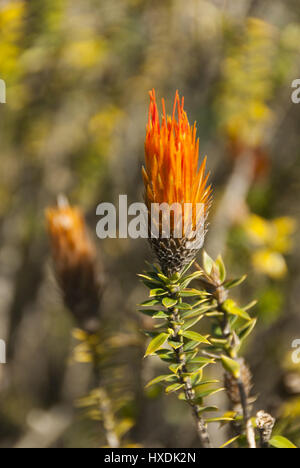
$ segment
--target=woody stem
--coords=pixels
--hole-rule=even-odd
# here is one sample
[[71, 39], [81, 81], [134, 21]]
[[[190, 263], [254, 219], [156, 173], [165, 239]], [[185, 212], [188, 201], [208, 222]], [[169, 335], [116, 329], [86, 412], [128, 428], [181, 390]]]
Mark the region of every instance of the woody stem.
[[181, 328], [180, 324], [181, 320], [180, 314], [178, 309], [174, 308], [169, 321], [169, 325], [173, 332], [172, 340], [181, 344], [182, 345], [174, 350], [174, 355], [176, 362], [179, 366], [178, 373], [179, 382], [184, 385], [184, 391], [186, 400], [192, 410], [196, 425], [197, 431], [201, 446], [201, 448], [212, 448], [209, 435], [207, 430], [207, 426], [200, 414], [200, 407], [195, 402], [195, 393], [192, 386], [191, 379], [183, 374], [187, 374], [186, 361], [186, 356], [184, 349], [183, 336], [180, 334]]
[[92, 361], [93, 367], [93, 376], [96, 387], [98, 388], [100, 393], [98, 402], [101, 415], [102, 416], [103, 426], [107, 443], [110, 448], [120, 448], [120, 440], [116, 432], [116, 424], [115, 422], [110, 399], [105, 389], [101, 384], [101, 379], [100, 370], [97, 351], [95, 346], [91, 346]]
[[[242, 377], [236, 380], [238, 388], [240, 397], [240, 401], [242, 409], [246, 435], [249, 447], [250, 448], [256, 448], [255, 433], [251, 420], [247, 398], [247, 394], [244, 383]], [[238, 358], [234, 349], [231, 343], [230, 336], [231, 338], [232, 332], [231, 327], [229, 322], [227, 313], [223, 309], [220, 303], [218, 310], [223, 313], [223, 319], [221, 322], [221, 327], [223, 336], [228, 342], [228, 354], [231, 359], [238, 361]]]

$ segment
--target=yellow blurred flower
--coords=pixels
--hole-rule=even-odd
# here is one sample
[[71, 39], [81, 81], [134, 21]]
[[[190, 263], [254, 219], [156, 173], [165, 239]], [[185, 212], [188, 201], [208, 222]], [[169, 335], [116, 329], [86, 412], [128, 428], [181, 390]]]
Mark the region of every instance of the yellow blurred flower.
[[290, 217], [282, 217], [269, 221], [255, 214], [250, 214], [244, 223], [244, 229], [249, 239], [254, 245], [261, 246], [265, 245], [274, 250], [281, 253], [286, 253], [290, 251], [292, 244], [291, 236], [294, 232], [296, 228], [296, 224], [294, 219]]
[[273, 243], [273, 247], [280, 252], [285, 253], [290, 251], [292, 247], [292, 242], [291, 235], [295, 232], [296, 228], [296, 224], [295, 220], [289, 217], [282, 217], [274, 220], [272, 224], [274, 234]]
[[87, 39], [79, 41], [72, 42], [67, 45], [64, 52], [64, 59], [67, 64], [75, 68], [88, 68], [93, 67], [102, 61], [105, 54], [106, 49], [102, 40], [96, 39]]
[[20, 49], [18, 45], [18, 40], [20, 39], [25, 11], [25, 2], [21, 1], [15, 1], [0, 7], [0, 46], [1, 68], [1, 74], [7, 78], [10, 76], [15, 79], [20, 67], [19, 57], [20, 53]]
[[266, 220], [261, 217], [254, 214], [250, 214], [247, 218], [243, 226], [248, 237], [251, 242], [255, 245], [264, 245], [268, 240], [270, 236], [270, 228], [269, 224]]
[[284, 257], [280, 253], [267, 249], [261, 249], [252, 254], [252, 261], [254, 268], [258, 271], [271, 277], [275, 279], [279, 279], [285, 276], [287, 269], [286, 263]]
[[286, 274], [287, 270], [286, 262], [283, 255], [291, 250], [292, 245], [292, 241], [291, 237], [296, 227], [295, 220], [289, 217], [282, 217], [269, 221], [255, 214], [250, 214], [244, 223], [243, 227], [248, 238], [253, 245], [260, 248], [252, 256], [252, 261], [253, 265], [256, 270], [273, 278], [281, 278]]

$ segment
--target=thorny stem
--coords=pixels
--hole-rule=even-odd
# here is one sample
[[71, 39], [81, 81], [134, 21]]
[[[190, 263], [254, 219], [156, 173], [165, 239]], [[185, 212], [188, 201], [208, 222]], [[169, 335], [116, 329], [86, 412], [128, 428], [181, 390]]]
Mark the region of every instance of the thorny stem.
[[178, 309], [174, 308], [172, 311], [171, 321], [170, 319], [169, 322], [170, 327], [173, 331], [173, 335], [172, 340], [182, 343], [180, 347], [174, 350], [174, 354], [177, 362], [180, 366], [178, 372], [179, 379], [180, 383], [184, 384], [184, 389], [185, 397], [187, 402], [191, 408], [196, 424], [197, 431], [201, 444], [201, 448], [212, 448], [212, 446], [207, 429], [207, 426], [204, 420], [200, 414], [200, 406], [194, 403], [195, 394], [191, 383], [190, 378], [182, 376], [187, 373], [186, 362], [186, 356], [183, 349], [183, 338], [179, 333], [181, 329], [180, 320], [180, 315]]
[[[239, 391], [241, 404], [243, 413], [243, 417], [248, 444], [250, 448], [256, 448], [255, 433], [251, 420], [247, 398], [247, 394], [243, 380], [240, 378], [236, 379]], [[230, 343], [231, 329], [227, 314], [223, 309], [221, 303], [219, 303], [219, 308], [217, 309], [223, 313], [223, 319], [221, 325], [223, 336], [227, 340], [230, 348], [228, 353], [231, 359], [238, 361], [238, 359], [233, 347]]]

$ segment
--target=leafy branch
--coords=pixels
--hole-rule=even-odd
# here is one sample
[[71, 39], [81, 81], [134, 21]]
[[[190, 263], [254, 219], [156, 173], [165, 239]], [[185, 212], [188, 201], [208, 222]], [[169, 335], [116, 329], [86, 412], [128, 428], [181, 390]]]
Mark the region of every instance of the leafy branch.
[[210, 345], [209, 336], [202, 335], [192, 329], [211, 309], [209, 294], [204, 291], [188, 288], [191, 282], [202, 275], [200, 271], [188, 274], [191, 263], [180, 273], [176, 273], [170, 278], [164, 275], [158, 266], [153, 266], [151, 271], [144, 274], [139, 275], [145, 285], [150, 289], [149, 300], [143, 303], [141, 312], [159, 321], [155, 332], [146, 332], [152, 339], [148, 346], [145, 356], [155, 355], [168, 364], [169, 373], [157, 377], [147, 384], [148, 386], [162, 382], [166, 387], [166, 393], [178, 392], [178, 398], [187, 402], [192, 411], [201, 445], [204, 449], [212, 447], [207, 429], [207, 423], [211, 421], [205, 418], [205, 412], [216, 411], [217, 407], [204, 407], [204, 398], [221, 390], [217, 388], [210, 388], [211, 384], [219, 383], [215, 380], [203, 380], [203, 369], [210, 364], [214, 364], [215, 359], [204, 357], [199, 354], [203, 345]]
[[204, 252], [203, 260], [204, 274], [200, 280], [203, 288], [211, 293], [210, 302], [215, 311], [212, 318], [212, 335], [211, 342], [215, 352], [220, 355], [220, 360], [225, 371], [225, 385], [227, 394], [233, 405], [240, 405], [242, 409], [244, 427], [249, 448], [256, 448], [255, 431], [251, 420], [250, 399], [249, 401], [250, 392], [252, 387], [250, 370], [241, 357], [239, 357], [239, 352], [242, 344], [252, 331], [256, 323], [256, 319], [249, 315], [248, 310], [257, 302], [253, 302], [244, 308], [239, 307], [234, 301], [228, 297], [230, 289], [240, 284], [245, 280], [246, 276], [233, 280], [226, 280], [226, 268], [220, 255], [215, 262]]

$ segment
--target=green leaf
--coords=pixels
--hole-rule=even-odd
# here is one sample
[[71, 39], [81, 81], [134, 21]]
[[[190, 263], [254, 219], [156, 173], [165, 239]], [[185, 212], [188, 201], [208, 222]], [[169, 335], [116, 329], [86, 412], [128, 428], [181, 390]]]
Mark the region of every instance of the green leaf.
[[171, 308], [175, 306], [176, 305], [178, 301], [177, 299], [174, 299], [167, 297], [162, 300], [162, 304], [167, 308]]
[[151, 300], [149, 300], [142, 302], [144, 303], [139, 304], [140, 306], [145, 307], [150, 307], [155, 305], [160, 304], [160, 301], [159, 301], [155, 299]]
[[174, 283], [179, 283], [177, 282], [181, 279], [182, 275], [178, 272], [175, 272], [170, 278], [171, 283], [176, 284]]
[[197, 365], [197, 364], [201, 365], [208, 364], [214, 364], [215, 362], [215, 360], [209, 358], [201, 357], [195, 357], [191, 359], [187, 362], [188, 365], [193, 364]]
[[234, 378], [238, 379], [240, 376], [240, 367], [239, 363], [228, 357], [222, 354], [221, 359], [224, 369], [234, 376]]
[[170, 317], [163, 311], [155, 311], [154, 315], [153, 313], [153, 318], [156, 319], [166, 319]]
[[156, 313], [158, 312], [157, 310], [149, 309], [140, 309], [139, 312], [143, 314], [151, 317]]
[[237, 306], [235, 302], [231, 299], [227, 299], [223, 304], [223, 307], [222, 305], [223, 310], [229, 314], [238, 316], [245, 319], [250, 321], [252, 319], [251, 318], [247, 312]]
[[145, 356], [146, 357], [152, 354], [153, 354], [162, 347], [167, 340], [169, 336], [169, 334], [165, 333], [161, 333], [153, 339], [152, 340], [149, 345], [146, 351]]
[[209, 418], [205, 420], [207, 424], [208, 423], [223, 422], [230, 422], [234, 420], [234, 418], [226, 417], [218, 417], [214, 418]]
[[228, 446], [229, 445], [230, 445], [241, 437], [239, 434], [238, 436], [236, 436], [226, 442], [221, 446], [218, 448], [224, 448]]
[[196, 271], [191, 274], [185, 277], [180, 280], [181, 288], [184, 289], [195, 279], [199, 278], [199, 277], [203, 276], [203, 272], [201, 271]]
[[[206, 305], [211, 304], [212, 300], [211, 302], [210, 298], [206, 297], [203, 297], [199, 300], [198, 300], [192, 304], [193, 309], [195, 309], [199, 307], [200, 305], [202, 306], [206, 304]], [[213, 300], [215, 307], [216, 305], [216, 304]]]
[[171, 393], [179, 390], [184, 387], [184, 384], [176, 383], [175, 383], [171, 385], [166, 388], [165, 392], [167, 393]]
[[174, 375], [167, 374], [169, 375], [161, 375], [151, 380], [145, 387], [145, 388], [149, 388], [151, 386], [159, 383], [164, 381], [169, 382], [169, 381], [173, 381], [178, 378]]
[[180, 296], [183, 297], [188, 297], [203, 296], [203, 292], [199, 290], [192, 288], [189, 288], [185, 289], [180, 292]]
[[181, 314], [181, 317], [184, 319], [190, 319], [196, 317], [200, 315], [204, 315], [207, 311], [211, 309], [211, 306], [204, 306], [185, 312]]
[[228, 289], [234, 288], [235, 287], [239, 285], [245, 281], [247, 277], [247, 275], [244, 275], [240, 278], [234, 279], [232, 280], [228, 280], [228, 281], [224, 283], [224, 287]]
[[209, 344], [211, 343], [203, 336], [196, 332], [190, 331], [183, 331], [182, 334], [184, 337], [195, 342]]
[[203, 315], [201, 315], [197, 317], [190, 320], [186, 321], [182, 328], [183, 330], [187, 330], [192, 327], [197, 323], [203, 318]]
[[177, 374], [178, 370], [184, 365], [181, 363], [179, 364], [171, 364], [169, 367], [169, 368], [171, 371], [172, 372], [175, 374]]
[[182, 276], [186, 274], [184, 273], [188, 273], [187, 272], [191, 267], [195, 261], [195, 259], [193, 259], [189, 264], [185, 266], [181, 273]]
[[219, 338], [211, 338], [211, 343], [215, 345], [224, 346], [228, 345], [228, 341], [227, 339]]
[[204, 413], [205, 412], [214, 412], [219, 411], [219, 408], [216, 406], [209, 406], [205, 407], [201, 407], [198, 412], [200, 414]]
[[220, 281], [223, 283], [225, 281], [226, 277], [226, 269], [222, 258], [221, 255], [219, 255], [215, 263], [217, 265], [219, 272]]
[[257, 319], [253, 319], [250, 321], [243, 327], [238, 330], [237, 333], [238, 336], [241, 341], [248, 337], [254, 328], [257, 322]]
[[169, 349], [161, 349], [157, 351], [156, 354], [162, 361], [167, 362], [172, 362], [174, 358], [173, 353], [174, 352], [167, 350]]
[[199, 342], [195, 341], [189, 341], [189, 342], [185, 344], [183, 350], [185, 351], [183, 352], [188, 352], [194, 350], [197, 346], [198, 348]]
[[158, 273], [157, 275], [159, 279], [165, 283], [165, 284], [169, 283], [169, 278], [162, 274], [163, 273]]
[[[157, 264], [151, 264], [150, 262], [146, 261], [145, 263], [150, 267], [152, 271], [151, 270], [151, 274], [154, 269], [154, 272], [159, 273], [161, 273], [161, 270], [159, 265]], [[148, 272], [147, 274], [149, 274]]]
[[224, 388], [220, 388], [218, 389], [212, 389], [204, 391], [200, 391], [199, 393], [196, 389], [196, 395], [195, 401], [197, 401], [201, 400], [206, 397], [211, 396], [222, 391], [224, 391]]
[[203, 365], [202, 365], [200, 369], [196, 373], [191, 375], [191, 384], [193, 387], [193, 388], [200, 384], [202, 380], [203, 376], [203, 369], [206, 365], [207, 364]]
[[198, 388], [200, 388], [202, 386], [209, 385], [217, 383], [219, 383], [219, 380], [215, 379], [210, 379], [212, 380], [208, 380], [200, 381], [202, 382], [198, 384], [197, 387]]
[[156, 276], [156, 275], [150, 273], [148, 274], [139, 274], [138, 277], [142, 279], [144, 282], [144, 280], [148, 282], [148, 283], [152, 283], [157, 285], [157, 286], [162, 284], [162, 283]]
[[172, 348], [176, 350], [177, 349], [179, 349], [182, 345], [182, 343], [177, 341], [169, 340], [168, 343]]
[[278, 436], [273, 436], [269, 442], [269, 444], [273, 447], [282, 449], [293, 448], [297, 448], [293, 443], [283, 436], [277, 435]]
[[206, 313], [206, 317], [223, 317], [223, 313], [216, 311], [212, 311], [214, 312], [210, 312]]
[[213, 259], [204, 251], [203, 254], [203, 263], [204, 269], [207, 275], [209, 275], [211, 274], [214, 263]]
[[243, 310], [247, 311], [248, 310], [252, 308], [256, 305], [257, 305], [258, 301], [256, 300], [254, 300], [252, 301], [245, 306], [244, 305]]
[[153, 297], [165, 295], [167, 294], [167, 291], [163, 290], [165, 289], [159, 288], [155, 288], [157, 289], [152, 289], [150, 292], [149, 297]]
[[192, 310], [192, 306], [190, 304], [186, 303], [179, 303], [177, 306], [178, 309], [181, 310]]

